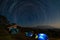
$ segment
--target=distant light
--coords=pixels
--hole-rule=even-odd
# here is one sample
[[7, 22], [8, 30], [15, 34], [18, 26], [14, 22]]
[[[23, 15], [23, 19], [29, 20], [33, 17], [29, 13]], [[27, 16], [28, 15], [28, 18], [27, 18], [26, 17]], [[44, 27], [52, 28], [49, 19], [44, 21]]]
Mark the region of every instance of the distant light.
[[38, 35], [38, 40], [48, 40], [48, 36], [46, 34], [40, 33]]

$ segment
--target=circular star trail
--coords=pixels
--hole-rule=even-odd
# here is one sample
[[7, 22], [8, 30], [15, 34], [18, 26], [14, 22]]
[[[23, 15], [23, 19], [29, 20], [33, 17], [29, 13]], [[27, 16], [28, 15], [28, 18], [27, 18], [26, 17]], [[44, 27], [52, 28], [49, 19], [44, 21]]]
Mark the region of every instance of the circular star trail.
[[0, 11], [2, 15], [6, 15], [9, 20], [13, 23], [13, 22], [19, 24], [21, 24], [23, 26], [31, 26], [35, 24], [40, 24], [38, 23], [43, 24], [47, 21], [47, 15], [46, 14], [48, 6], [47, 5], [47, 0], [1, 0], [1, 5], [0, 9], [3, 9], [1, 10]]

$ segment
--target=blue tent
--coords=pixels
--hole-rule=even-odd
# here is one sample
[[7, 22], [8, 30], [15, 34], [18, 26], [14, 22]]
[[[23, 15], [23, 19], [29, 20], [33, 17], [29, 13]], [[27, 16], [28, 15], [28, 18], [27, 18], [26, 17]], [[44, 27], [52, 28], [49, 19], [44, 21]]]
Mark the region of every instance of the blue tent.
[[13, 34], [17, 34], [19, 30], [16, 28], [9, 28], [10, 33]]
[[48, 40], [48, 36], [46, 34], [40, 33], [38, 35], [38, 40]]
[[33, 33], [31, 32], [25, 32], [25, 35], [28, 37], [32, 37], [33, 35]]

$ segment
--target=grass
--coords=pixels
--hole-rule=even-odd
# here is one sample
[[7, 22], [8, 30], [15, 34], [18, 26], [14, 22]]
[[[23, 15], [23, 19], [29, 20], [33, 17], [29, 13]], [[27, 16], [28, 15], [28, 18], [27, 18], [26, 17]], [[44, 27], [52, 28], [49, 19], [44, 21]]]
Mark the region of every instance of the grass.
[[5, 31], [1, 25], [0, 27], [0, 40], [14, 40], [11, 38], [11, 34], [10, 36], [9, 34], [6, 30]]
[[9, 36], [0, 36], [0, 40], [12, 40], [11, 36], [7, 35]]

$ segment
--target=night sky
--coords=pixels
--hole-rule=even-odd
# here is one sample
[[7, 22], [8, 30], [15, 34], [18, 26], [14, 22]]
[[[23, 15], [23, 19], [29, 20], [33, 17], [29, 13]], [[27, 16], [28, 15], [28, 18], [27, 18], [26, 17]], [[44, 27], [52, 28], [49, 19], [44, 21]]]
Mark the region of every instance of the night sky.
[[0, 0], [0, 14], [6, 16], [11, 23], [15, 23], [22, 26], [33, 26], [44, 25], [48, 25], [58, 28], [60, 28], [60, 0]]

